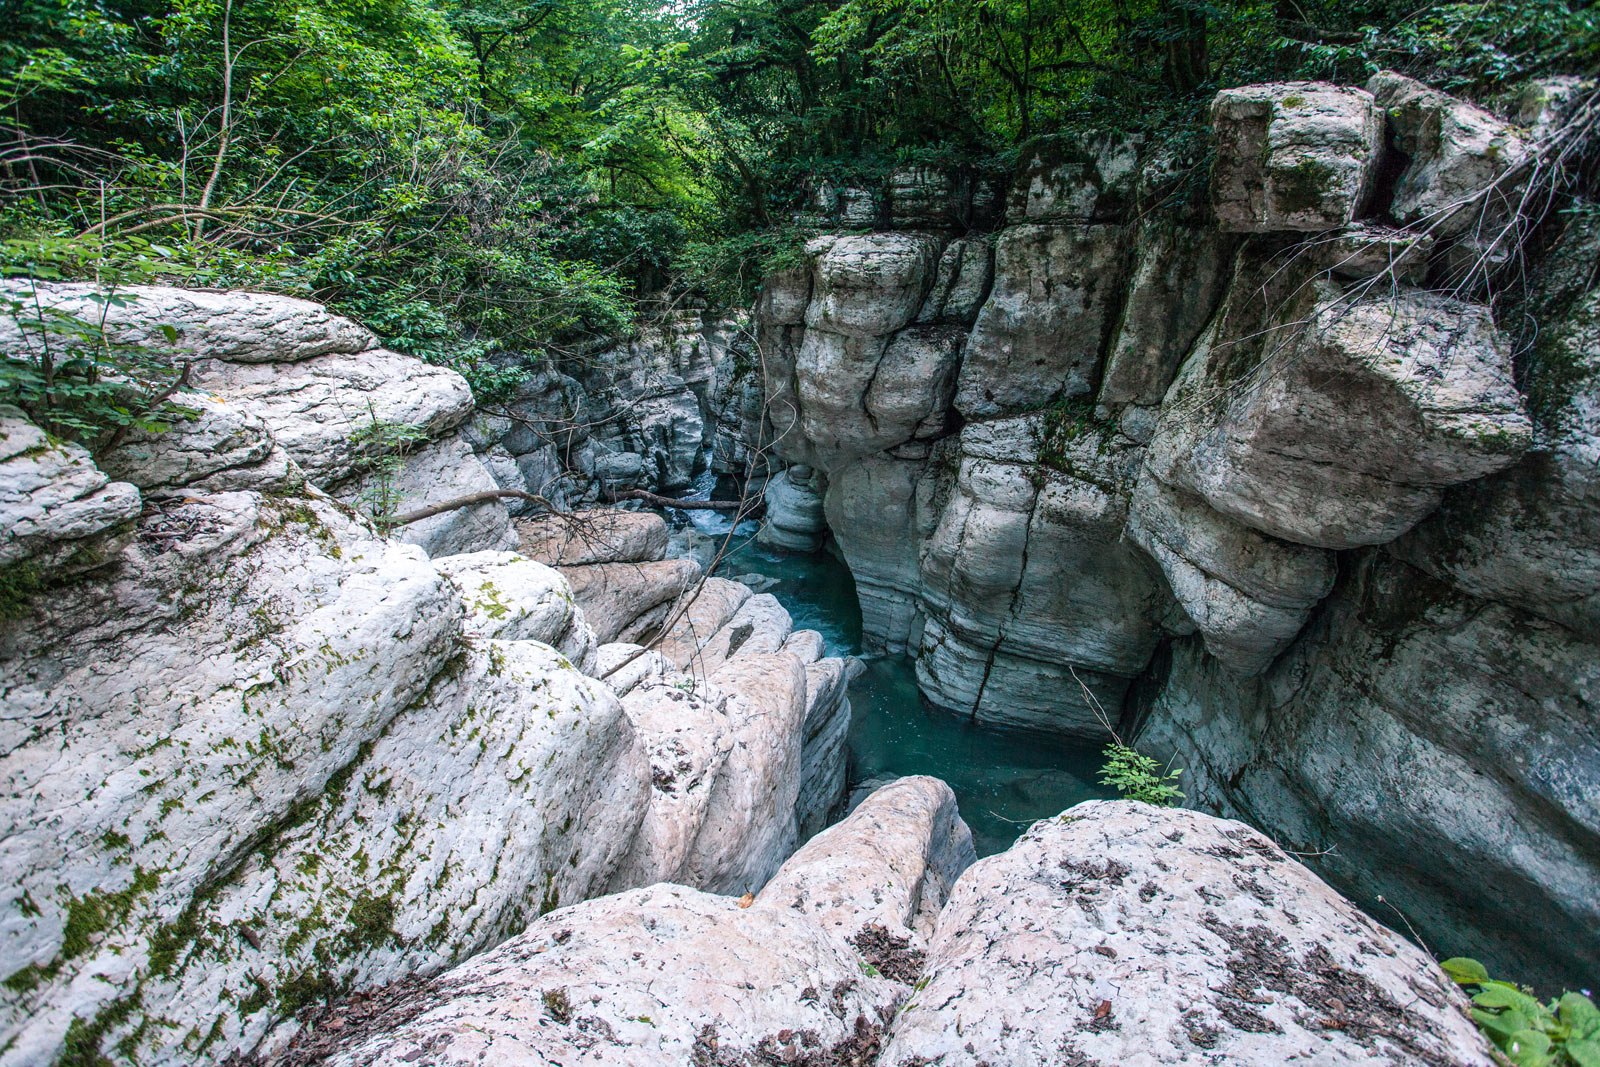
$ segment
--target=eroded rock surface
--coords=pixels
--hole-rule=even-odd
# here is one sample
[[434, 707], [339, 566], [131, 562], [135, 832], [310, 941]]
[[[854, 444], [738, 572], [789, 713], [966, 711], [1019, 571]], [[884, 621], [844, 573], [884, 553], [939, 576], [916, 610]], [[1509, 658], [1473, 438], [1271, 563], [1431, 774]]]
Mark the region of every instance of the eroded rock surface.
[[[423, 444], [386, 469], [384, 491], [423, 496], [477, 491], [494, 427], [463, 426], [452, 412], [460, 377], [376, 348], [251, 364], [204, 357], [209, 388], [167, 432], [128, 434], [103, 457], [116, 482], [82, 449], [51, 440], [18, 414], [6, 413], [0, 479], [7, 568], [30, 566], [28, 581], [9, 581], [0, 632], [5, 779], [0, 967], [8, 981], [0, 1016], [0, 1063], [50, 1062], [65, 1054], [143, 1064], [216, 1062], [283, 1043], [306, 1005], [439, 970], [498, 942], [542, 912], [613, 889], [672, 878], [719, 888], [757, 889], [843, 796], [839, 724], [849, 722], [842, 660], [821, 658], [821, 641], [794, 640], [790, 618], [771, 597], [743, 598], [703, 644], [680, 630], [666, 634], [683, 655], [615, 688], [589, 673], [606, 663], [597, 641], [671, 625], [670, 602], [696, 585], [698, 564], [663, 560], [666, 536], [657, 516], [579, 515], [530, 535], [584, 580], [577, 595], [559, 571], [505, 550], [429, 556], [392, 539], [314, 484], [343, 477], [341, 492], [360, 500], [378, 477], [311, 412], [374, 396], [392, 398]], [[409, 532], [435, 552], [504, 547], [510, 529], [503, 510], [486, 525], [467, 508]], [[668, 812], [686, 739], [702, 748], [697, 802]], [[706, 710], [685, 721], [667, 692]], [[194, 329], [237, 330], [223, 315]], [[666, 826], [687, 845], [659, 847]]]
[[1280, 1064], [1289, 1062], [1484, 1065], [1492, 1062], [1454, 987], [1426, 954], [1368, 918], [1264, 837], [1245, 825], [1128, 802], [1088, 802], [1034, 826], [1010, 851], [969, 868], [940, 916], [916, 1002], [898, 1015], [880, 1062], [945, 1064], [1016, 1063]]

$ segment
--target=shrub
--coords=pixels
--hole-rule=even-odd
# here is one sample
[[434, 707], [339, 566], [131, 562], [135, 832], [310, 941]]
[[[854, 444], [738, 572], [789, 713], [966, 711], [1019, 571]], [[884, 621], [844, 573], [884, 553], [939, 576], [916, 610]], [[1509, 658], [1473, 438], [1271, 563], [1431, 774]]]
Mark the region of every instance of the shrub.
[[1177, 786], [1183, 769], [1164, 768], [1152, 758], [1118, 741], [1106, 748], [1106, 760], [1100, 772], [1100, 783], [1114, 787], [1123, 798], [1163, 807], [1177, 806], [1186, 796]]

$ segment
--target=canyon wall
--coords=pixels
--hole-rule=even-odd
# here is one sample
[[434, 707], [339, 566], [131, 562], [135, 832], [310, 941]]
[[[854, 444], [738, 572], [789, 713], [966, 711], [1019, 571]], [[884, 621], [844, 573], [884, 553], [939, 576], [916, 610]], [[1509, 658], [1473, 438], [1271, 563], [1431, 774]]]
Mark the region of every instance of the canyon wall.
[[[1386, 73], [1364, 87], [1295, 82], [1227, 90], [1216, 97], [1208, 197], [1193, 197], [1181, 177], [1203, 163], [1127, 138], [1032, 145], [997, 217], [972, 185], [906, 170], [882, 190], [835, 197], [841, 231], [814, 238], [804, 268], [768, 277], [754, 311], [755, 353], [766, 383], [761, 420], [742, 416], [746, 455], [764, 447], [789, 467], [768, 482], [769, 521], [789, 544], [828, 535], [855, 575], [869, 644], [912, 655], [926, 697], [975, 720], [1103, 739], [1115, 725], [1185, 769], [1192, 803], [1248, 819], [1309, 854], [1363, 899], [1396, 901], [1435, 948], [1474, 951], [1519, 974], [1580, 986], [1600, 972], [1600, 831], [1592, 798], [1600, 783], [1597, 453], [1596, 207], [1582, 201], [1529, 239], [1533, 285], [1502, 290], [1490, 277], [1525, 236], [1509, 228], [1532, 159], [1560, 145], [1565, 119], [1594, 86], [1556, 78], [1496, 113]], [[1514, 917], [1533, 914], [1551, 935], [1528, 936]]]

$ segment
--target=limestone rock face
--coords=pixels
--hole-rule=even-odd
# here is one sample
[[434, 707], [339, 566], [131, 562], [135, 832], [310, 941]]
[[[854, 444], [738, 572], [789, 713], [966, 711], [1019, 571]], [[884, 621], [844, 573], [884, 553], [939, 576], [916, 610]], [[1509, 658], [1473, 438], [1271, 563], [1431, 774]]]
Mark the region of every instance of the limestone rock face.
[[1179, 366], [1209, 322], [1227, 285], [1229, 260], [1226, 241], [1210, 232], [1150, 220], [1139, 225], [1133, 266], [1121, 318], [1096, 395], [1099, 404], [1114, 411], [1127, 404], [1158, 405]]
[[953, 491], [921, 555], [921, 607], [928, 618], [917, 661], [919, 683], [935, 702], [990, 722], [1041, 727], [1082, 736], [1104, 736], [1092, 702], [1118, 709], [1125, 684], [1146, 665], [1159, 637], [1157, 624], [1166, 601], [1158, 576], [1141, 553], [1122, 541], [1129, 493], [1141, 452], [1086, 416], [1083, 426], [1034, 417], [970, 424], [960, 438], [961, 460]]
[[[151, 975], [156, 933], [183, 915], [200, 887], [224, 878], [303, 798], [317, 794], [424, 691], [452, 650], [461, 610], [451, 588], [414, 549], [380, 543], [343, 517], [324, 497], [271, 502], [254, 493], [225, 493], [167, 505], [145, 516], [119, 567], [30, 602], [28, 616], [5, 624], [0, 652], [6, 664], [3, 701], [7, 714], [7, 898], [37, 900], [40, 913], [13, 928], [5, 943], [6, 971], [37, 967], [35, 987], [11, 1007], [5, 1029], [41, 1058], [61, 1041], [72, 1018], [92, 1019]], [[74, 905], [120, 892], [126, 900], [84, 944], [63, 941]], [[78, 981], [99, 972], [108, 982]]]
[[191, 1006], [248, 1002], [264, 988], [287, 990], [272, 1007], [240, 1022], [226, 1017], [221, 1031], [227, 1041], [248, 1046], [304, 992], [307, 975], [326, 986], [374, 987], [438, 968], [496, 943], [538, 913], [601, 893], [638, 827], [647, 790], [642, 753], [623, 709], [602, 684], [583, 676], [551, 648], [529, 641], [486, 641], [465, 656], [455, 676], [434, 680], [423, 701], [393, 721], [343, 787], [320, 796], [300, 823], [280, 834], [269, 854], [247, 861], [228, 884], [194, 911], [199, 926], [252, 930], [260, 948], [241, 936], [181, 951], [171, 977], [144, 986], [145, 1010], [156, 1010], [153, 992], [175, 985], [165, 1018], [182, 1019]]
[[[130, 286], [117, 289], [118, 301], [106, 302], [104, 292], [91, 283], [37, 283], [9, 281], [0, 286], [0, 299], [22, 299], [24, 294], [36, 294], [44, 306], [87, 322], [104, 322], [108, 337], [115, 342], [161, 352], [174, 350], [198, 360], [217, 359], [240, 363], [294, 362], [322, 355], [359, 353], [378, 345], [370, 331], [314, 302], [285, 296], [239, 291], [209, 291], [156, 286]], [[21, 351], [22, 339], [13, 320], [0, 320], [0, 350]]]
[[1104, 136], [1082, 143], [1070, 137], [1042, 137], [1024, 148], [1024, 162], [1008, 194], [1007, 219], [1013, 223], [1112, 221], [1122, 218], [1132, 206], [1140, 167], [1139, 143], [1134, 139]]
[[1492, 204], [1498, 207], [1510, 202], [1518, 190], [1509, 188], [1483, 195], [1501, 176], [1522, 162], [1528, 150], [1522, 138], [1506, 123], [1485, 110], [1387, 70], [1372, 76], [1366, 87], [1385, 111], [1395, 146], [1408, 160], [1396, 183], [1390, 212], [1402, 223], [1422, 223], [1444, 238], [1462, 233]]
[[1529, 388], [1537, 424], [1537, 443], [1520, 464], [1486, 479], [1452, 490], [1440, 511], [1395, 545], [1395, 552], [1427, 572], [1471, 594], [1505, 603], [1560, 623], [1580, 633], [1600, 633], [1600, 296], [1593, 279], [1595, 257], [1600, 248], [1600, 229], [1591, 224], [1574, 232], [1557, 250], [1546, 271], [1552, 293], [1541, 308], [1542, 338], [1529, 363]]
[[[1592, 631], [1575, 631], [1515, 608], [1471, 596], [1374, 550], [1360, 557], [1304, 633], [1262, 677], [1244, 682], [1182, 642], [1142, 741], [1150, 753], [1190, 769], [1185, 786], [1195, 804], [1225, 814], [1245, 811], [1288, 848], [1327, 855], [1315, 861], [1321, 871], [1370, 909], [1380, 896], [1397, 903], [1431, 949], [1444, 956], [1469, 953], [1541, 987], [1574, 988], [1600, 964], [1595, 859], [1600, 830], [1592, 800], [1600, 758], [1600, 737], [1592, 710], [1600, 690], [1600, 666]], [[1528, 907], [1540, 914], [1541, 937], [1530, 939], [1514, 917]]]
[[993, 242], [986, 235], [952, 240], [941, 255], [935, 281], [916, 319], [918, 324], [956, 324], [970, 326], [987, 296], [992, 279], [993, 259]]
[[705, 435], [704, 419], [698, 398], [685, 380], [675, 374], [645, 371], [594, 386], [590, 392], [598, 405], [592, 417], [599, 425], [595, 436], [596, 448], [641, 458], [642, 485], [661, 491], [688, 488], [699, 466]]
[[512, 552], [488, 551], [439, 558], [436, 567], [455, 585], [466, 611], [464, 631], [473, 638], [509, 641], [535, 641], [555, 648], [587, 674], [594, 663], [597, 645], [593, 630], [576, 604], [567, 581], [556, 570]]
[[1034, 409], [1061, 397], [1090, 393], [1118, 304], [1127, 255], [1122, 227], [1096, 224], [1054, 226], [1030, 224], [1008, 227], [995, 238], [994, 284], [968, 340], [958, 382], [955, 406], [969, 419]]
[[0, 407], [0, 515], [5, 519], [0, 531], [0, 567], [29, 563], [34, 569], [77, 564], [92, 564], [120, 550], [114, 531], [138, 516], [142, 505], [139, 489], [125, 482], [114, 482], [94, 464], [87, 451], [74, 444], [54, 441], [15, 409]]
[[920, 647], [924, 617], [919, 604], [921, 589], [920, 551], [922, 545], [938, 525], [952, 476], [938, 465], [922, 460], [880, 455], [859, 461], [830, 477], [824, 505], [830, 529], [851, 570], [862, 614], [863, 636], [870, 646], [894, 653]]
[[938, 264], [939, 244], [930, 237], [908, 234], [875, 234], [829, 238], [826, 247], [818, 246], [813, 289], [805, 320], [808, 327], [851, 337], [868, 338], [885, 337], [910, 324], [917, 315]]
[[592, 508], [563, 514], [548, 514], [519, 520], [516, 525], [520, 540], [520, 551], [525, 555], [553, 567], [576, 566], [601, 562], [618, 563], [653, 561], [665, 558], [668, 542], [667, 526], [660, 516], [649, 512], [636, 512], [607, 508]]
[[[348, 502], [378, 513], [391, 506], [397, 513], [499, 488], [497, 481], [459, 433], [428, 444], [403, 458], [397, 470], [378, 474], [364, 470], [340, 487], [338, 495]], [[442, 513], [396, 529], [395, 538], [421, 547], [431, 555], [444, 556], [468, 552], [510, 549], [517, 543], [506, 505], [498, 499]]]
[[1488, 1067], [1487, 1046], [1463, 1011], [1463, 1000], [1426, 954], [1374, 922], [1246, 825], [1129, 802], [1088, 802], [1034, 826], [1010, 851], [969, 868], [940, 916], [915, 1004], [897, 1016], [880, 1062], [976, 1065], [981, 1063], [1234, 1064], [1441, 1064]]
[[758, 539], [781, 549], [805, 553], [816, 552], [822, 547], [828, 527], [823, 512], [823, 490], [826, 484], [820, 473], [802, 465], [797, 465], [781, 471], [768, 481], [764, 490], [766, 514]]
[[155, 433], [133, 429], [97, 460], [97, 465], [111, 477], [136, 485], [144, 496], [151, 499], [169, 498], [218, 486], [267, 490], [290, 487], [303, 480], [299, 469], [277, 443], [263, 419], [251, 406], [204, 394], [184, 394], [182, 404], [191, 414]]
[[1299, 634], [1314, 607], [1332, 588], [1335, 571], [1334, 553], [1276, 539], [1222, 516], [1186, 490], [1167, 486], [1148, 473], [1139, 480], [1129, 510], [1127, 532], [1132, 541], [1148, 552], [1161, 568], [1177, 602], [1204, 638], [1207, 651], [1228, 667], [1247, 674], [1262, 670]]
[[[775, 282], [758, 306], [757, 352], [767, 386], [762, 434], [769, 421], [776, 450], [790, 461], [833, 471], [862, 457], [944, 433], [965, 335], [965, 328], [940, 322], [978, 300], [988, 257], [979, 250], [950, 259], [934, 295], [928, 295], [940, 260], [940, 241], [927, 235], [881, 234], [868, 237], [822, 237], [808, 245], [813, 264], [810, 288]], [[804, 328], [788, 321], [803, 315]], [[929, 324], [911, 326], [919, 317]]]
[[1212, 178], [1213, 205], [1220, 227], [1230, 232], [1315, 231], [1337, 229], [1354, 219], [1369, 194], [1383, 130], [1383, 114], [1368, 91], [1317, 82], [1289, 82], [1239, 87], [1220, 91], [1211, 105], [1217, 142], [1217, 156]]
[[894, 228], [949, 226], [960, 222], [962, 213], [958, 201], [956, 181], [950, 173], [927, 167], [903, 167], [890, 174], [888, 185], [890, 219]]
[[376, 348], [357, 353], [320, 356], [293, 362], [251, 363], [211, 362], [195, 369], [196, 385], [235, 401], [248, 401], [315, 484], [332, 485], [355, 474], [363, 461], [362, 430], [374, 423], [408, 427], [427, 438], [440, 436], [464, 422], [472, 413], [472, 395], [464, 379], [452, 371], [430, 366], [417, 359]]

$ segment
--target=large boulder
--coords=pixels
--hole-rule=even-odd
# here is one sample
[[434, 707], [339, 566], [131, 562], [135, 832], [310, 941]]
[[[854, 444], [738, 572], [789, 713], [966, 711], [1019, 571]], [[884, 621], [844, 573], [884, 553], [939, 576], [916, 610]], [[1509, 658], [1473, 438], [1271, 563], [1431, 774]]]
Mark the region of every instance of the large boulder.
[[275, 438], [261, 414], [251, 405], [204, 393], [184, 393], [181, 398], [182, 412], [168, 426], [146, 429], [132, 428], [104, 450], [95, 463], [111, 477], [134, 484], [147, 499], [168, 499], [220, 489], [249, 489], [270, 492], [299, 488], [304, 480], [302, 471]]
[[[0, 284], [0, 299], [33, 304], [34, 298], [52, 313], [103, 326], [109, 341], [157, 352], [174, 351], [196, 360], [217, 359], [241, 363], [294, 362], [318, 356], [364, 352], [378, 344], [369, 330], [311, 301], [266, 293], [185, 289], [157, 286], [119, 286], [114, 293], [95, 283], [42, 283], [16, 280]], [[25, 343], [14, 319], [0, 317], [0, 350], [21, 351]]]
[[1232, 232], [1317, 231], [1336, 229], [1355, 219], [1370, 195], [1381, 143], [1384, 116], [1368, 91], [1317, 82], [1291, 82], [1252, 85], [1222, 90], [1213, 101], [1211, 113], [1218, 146], [1212, 177], [1213, 207], [1221, 229]]
[[[498, 489], [498, 482], [459, 432], [406, 453], [392, 462], [381, 460], [364, 468], [340, 485], [337, 496], [373, 516], [399, 517], [407, 512]], [[441, 556], [480, 551], [505, 550], [516, 546], [517, 540], [506, 505], [496, 498], [458, 508], [395, 528], [394, 535], [399, 541], [420, 546], [431, 555]]]
[[[454, 591], [416, 550], [378, 541], [322, 497], [267, 499], [253, 493], [220, 493], [165, 505], [146, 514], [117, 568], [28, 601], [26, 614], [0, 629], [6, 709], [5, 890], [14, 917], [4, 943], [4, 968], [25, 992], [7, 1004], [5, 1027], [14, 1046], [48, 1061], [73, 1027], [115, 1039], [138, 1023], [127, 1007], [169, 952], [158, 953], [206, 886], [220, 883], [298, 809], [357, 763], [363, 750], [417, 700], [453, 653], [461, 610]], [[221, 1006], [211, 1000], [180, 1009], [186, 1022]], [[158, 1027], [149, 1038], [161, 1045], [184, 1038]], [[149, 1010], [158, 1017], [165, 1001], [151, 990]]]
[[483, 551], [443, 557], [435, 561], [436, 568], [454, 584], [466, 610], [464, 633], [478, 640], [535, 641], [555, 648], [581, 669], [587, 670], [594, 662], [596, 641], [592, 628], [575, 602], [568, 584], [558, 571], [510, 551]]
[[599, 642], [632, 641], [651, 633], [663, 623], [670, 612], [691, 591], [702, 576], [700, 565], [691, 559], [672, 559], [637, 563], [611, 562], [559, 568], [571, 587], [573, 597], [593, 624]]
[[578, 1062], [675, 1067], [687, 1063], [873, 1062], [887, 1024], [916, 979], [922, 934], [973, 852], [948, 787], [931, 778], [904, 779], [876, 792], [849, 818], [794, 855], [761, 895], [743, 902], [665, 884], [563, 909], [539, 920], [519, 937], [418, 989], [400, 992], [394, 1008], [364, 1031], [344, 1036], [331, 1064], [399, 1065], [425, 1058], [433, 1064]]
[[1375, 923], [1259, 833], [1242, 824], [1121, 800], [1086, 803], [1035, 825], [1010, 851], [969, 868], [941, 913], [917, 996], [896, 1018], [879, 1063], [960, 1065], [1003, 1064], [1393, 1064], [1488, 1067], [1494, 1060], [1464, 1009], [1464, 999], [1426, 953]]
[[1544, 294], [1537, 312], [1542, 328], [1528, 361], [1528, 388], [1537, 430], [1535, 445], [1521, 463], [1491, 477], [1452, 489], [1442, 508], [1394, 546], [1396, 553], [1427, 572], [1471, 594], [1509, 604], [1584, 633], [1600, 633], [1600, 290], [1593, 287], [1593, 266], [1600, 249], [1600, 225], [1576, 226], [1546, 265]]
[[[1158, 478], [1201, 496], [1214, 509], [1253, 529], [1296, 543], [1335, 549], [1392, 541], [1437, 507], [1447, 486], [1483, 476], [1513, 464], [1531, 442], [1531, 425], [1512, 377], [1509, 346], [1497, 331], [1487, 308], [1421, 292], [1403, 291], [1391, 297], [1347, 297], [1323, 287], [1307, 321], [1273, 344], [1246, 384], [1226, 365], [1233, 354], [1220, 344], [1198, 352], [1168, 400], [1160, 431], [1151, 445], [1149, 464]], [[1172, 401], [1208, 393], [1205, 411]]]
[[665, 521], [654, 512], [621, 510], [612, 508], [591, 508], [572, 512], [551, 513], [519, 520], [516, 525], [520, 540], [519, 549], [526, 556], [554, 567], [578, 566], [595, 563], [621, 563], [654, 561], [666, 558], [668, 533]]
[[372, 349], [357, 353], [318, 356], [293, 362], [249, 363], [210, 361], [195, 370], [195, 385], [235, 402], [249, 402], [314, 484], [333, 487], [375, 461], [378, 452], [399, 454], [401, 448], [384, 442], [386, 432], [403, 431], [414, 442], [442, 436], [471, 417], [473, 401], [470, 389], [461, 375], [394, 352]]

